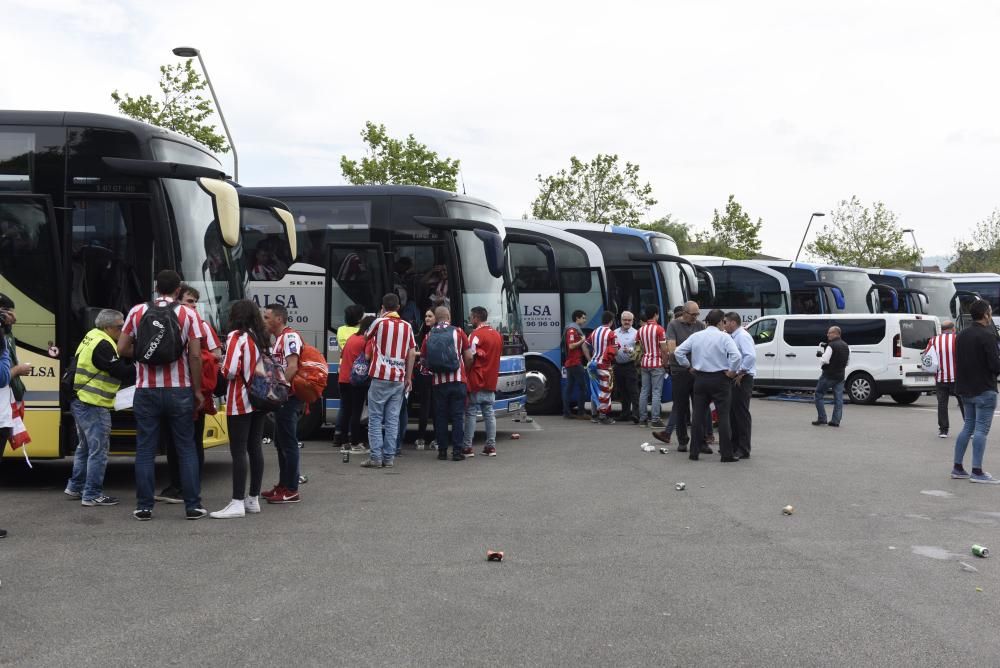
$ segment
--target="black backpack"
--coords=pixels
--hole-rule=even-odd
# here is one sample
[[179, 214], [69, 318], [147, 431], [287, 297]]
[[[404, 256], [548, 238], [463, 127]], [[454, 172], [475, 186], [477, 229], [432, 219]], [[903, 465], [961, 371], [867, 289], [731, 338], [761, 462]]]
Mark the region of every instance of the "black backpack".
[[452, 326], [446, 327], [435, 327], [431, 329], [426, 340], [427, 358], [426, 362], [431, 371], [440, 373], [453, 372], [459, 370], [460, 362], [454, 339], [453, 333], [456, 328]]
[[177, 313], [179, 302], [168, 302], [161, 306], [154, 302], [149, 302], [146, 310], [139, 322], [136, 334], [135, 353], [135, 362], [155, 366], [166, 365], [176, 361], [184, 354], [185, 345], [182, 339], [180, 325]]

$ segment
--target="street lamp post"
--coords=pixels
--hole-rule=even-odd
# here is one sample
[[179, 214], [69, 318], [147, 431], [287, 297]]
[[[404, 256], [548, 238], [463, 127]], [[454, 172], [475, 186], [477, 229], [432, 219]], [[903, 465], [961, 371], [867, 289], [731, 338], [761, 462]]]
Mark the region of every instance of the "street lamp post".
[[915, 232], [913, 228], [901, 229], [901, 233], [909, 233], [913, 241], [913, 244], [917, 254], [917, 270], [921, 272], [923, 271], [922, 259], [920, 249], [915, 236]]
[[173, 54], [179, 57], [190, 58], [197, 57], [200, 65], [209, 87], [223, 126], [233, 155], [234, 169], [233, 177], [235, 181], [239, 182], [238, 171], [238, 158], [237, 151], [218, 99], [199, 50], [193, 47], [177, 47], [172, 50]]
[[818, 217], [822, 217], [826, 214], [822, 212], [815, 212], [811, 214], [811, 215], [801, 242], [794, 261], [798, 261], [799, 256], [801, 252], [808, 234], [813, 218]]

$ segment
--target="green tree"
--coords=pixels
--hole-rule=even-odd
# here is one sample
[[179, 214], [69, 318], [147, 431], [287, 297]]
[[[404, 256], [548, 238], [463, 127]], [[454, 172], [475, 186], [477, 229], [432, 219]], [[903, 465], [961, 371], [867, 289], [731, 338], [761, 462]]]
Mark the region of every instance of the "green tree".
[[1000, 272], [1000, 209], [996, 209], [985, 219], [977, 223], [969, 240], [959, 241], [955, 245], [956, 259], [946, 268], [951, 272]]
[[624, 171], [619, 167], [617, 155], [599, 154], [587, 164], [572, 155], [569, 168], [545, 177], [538, 175], [539, 193], [532, 204], [532, 216], [537, 219], [583, 221], [601, 224], [636, 225], [640, 220], [657, 201], [652, 195], [652, 186], [648, 183], [642, 184], [639, 178], [639, 166], [626, 161]]
[[110, 94], [122, 114], [134, 119], [162, 127], [192, 138], [214, 151], [224, 153], [230, 150], [224, 136], [214, 131], [217, 127], [205, 121], [214, 114], [212, 103], [199, 94], [208, 85], [193, 68], [192, 59], [188, 59], [183, 63], [160, 67], [160, 100], [154, 100], [151, 94], [134, 97], [129, 94], [120, 94], [117, 89]]
[[700, 254], [717, 255], [734, 259], [751, 259], [761, 252], [759, 233], [763, 223], [760, 217], [755, 224], [736, 199], [734, 195], [730, 193], [724, 215], [715, 209], [709, 230], [695, 235]]
[[418, 142], [411, 133], [405, 140], [394, 139], [388, 136], [385, 126], [367, 121], [361, 136], [368, 148], [368, 155], [356, 161], [342, 155], [341, 166], [343, 177], [353, 185], [395, 184], [427, 186], [456, 192], [460, 160], [439, 157], [437, 153], [428, 149], [426, 145]]
[[881, 202], [874, 202], [871, 208], [864, 207], [855, 195], [849, 200], [842, 200], [831, 214], [830, 223], [825, 225], [815, 241], [806, 246], [807, 252], [829, 263], [849, 266], [911, 269], [920, 261], [920, 253], [904, 240], [904, 234], [897, 223], [898, 216]]
[[686, 254], [691, 252], [693, 241], [692, 236], [692, 232], [688, 224], [674, 219], [673, 215], [668, 213], [664, 217], [648, 223], [633, 225], [634, 228], [664, 233], [672, 238], [677, 243], [680, 254]]

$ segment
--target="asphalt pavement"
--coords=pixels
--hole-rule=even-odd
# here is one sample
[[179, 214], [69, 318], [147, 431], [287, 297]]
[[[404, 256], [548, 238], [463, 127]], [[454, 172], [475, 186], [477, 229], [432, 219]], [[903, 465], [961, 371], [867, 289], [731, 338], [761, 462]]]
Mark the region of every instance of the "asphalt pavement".
[[[433, 451], [408, 450], [392, 471], [363, 471], [357, 455], [346, 465], [328, 442], [308, 441], [303, 449], [302, 504], [270, 507], [247, 519], [185, 521], [182, 505], [156, 506], [153, 522], [134, 522], [130, 459], [112, 459], [105, 492], [124, 498], [117, 508], [84, 508], [61, 494], [72, 461], [37, 462], [31, 472], [17, 459], [0, 465], [0, 526], [11, 532], [0, 544], [0, 665], [36, 666], [201, 665], [393, 666], [682, 665], [695, 666], [1000, 665], [1000, 636], [995, 632], [1000, 588], [1000, 487], [949, 479], [954, 440], [938, 440], [933, 397], [911, 405], [847, 406], [840, 429], [810, 426], [815, 410], [807, 403], [753, 399], [754, 443], [751, 460], [722, 465], [715, 454], [693, 463], [682, 453], [642, 452], [651, 432], [628, 424], [600, 425], [545, 416], [525, 424], [502, 418], [497, 457], [440, 462]], [[230, 484], [228, 451], [220, 447], [207, 455], [202, 496], [209, 511], [226, 505]], [[984, 467], [1000, 476], [1000, 448], [992, 437]], [[996, 548], [997, 556], [980, 560], [969, 553], [974, 542]], [[275, 452], [267, 447], [265, 485], [276, 480]], [[485, 561], [489, 549], [504, 551], [502, 563]], [[954, 410], [952, 434], [961, 427]]]

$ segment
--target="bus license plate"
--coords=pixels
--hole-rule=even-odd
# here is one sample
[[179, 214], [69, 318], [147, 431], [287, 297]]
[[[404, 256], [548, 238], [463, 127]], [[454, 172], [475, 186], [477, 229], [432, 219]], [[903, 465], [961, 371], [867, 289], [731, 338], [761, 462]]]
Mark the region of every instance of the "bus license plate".
[[510, 402], [508, 405], [508, 412], [513, 412], [521, 410], [522, 404], [519, 402]]

